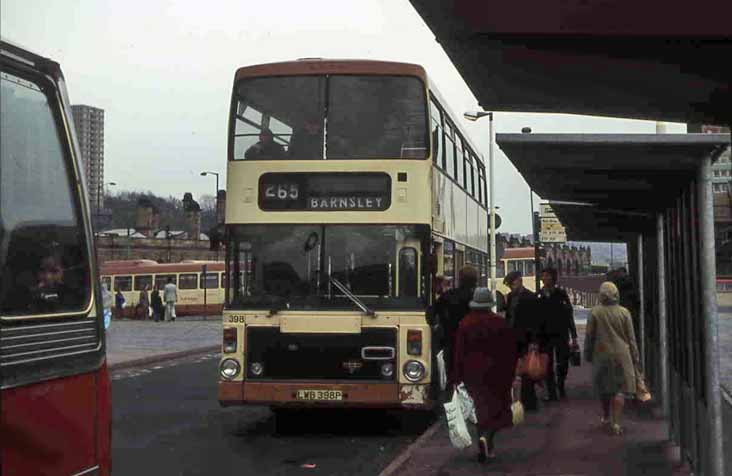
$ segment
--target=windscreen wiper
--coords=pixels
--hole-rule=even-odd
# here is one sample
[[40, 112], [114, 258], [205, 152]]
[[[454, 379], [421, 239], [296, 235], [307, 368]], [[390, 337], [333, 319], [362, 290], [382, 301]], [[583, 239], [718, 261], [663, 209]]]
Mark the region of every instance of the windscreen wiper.
[[345, 285], [335, 278], [329, 275], [329, 279], [332, 284], [355, 304], [360, 310], [366, 314], [371, 317], [375, 317], [375, 312], [369, 308], [357, 297], [348, 290]]
[[278, 303], [269, 310], [269, 315], [270, 317], [276, 314], [285, 309], [289, 309], [289, 303], [287, 302], [284, 299]]

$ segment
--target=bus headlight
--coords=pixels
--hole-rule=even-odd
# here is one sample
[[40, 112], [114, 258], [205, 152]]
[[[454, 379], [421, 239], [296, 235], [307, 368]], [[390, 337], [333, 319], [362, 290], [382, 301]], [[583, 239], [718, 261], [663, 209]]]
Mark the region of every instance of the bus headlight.
[[262, 364], [257, 362], [252, 362], [249, 367], [249, 370], [252, 376], [258, 377], [262, 375], [263, 375], [263, 371], [264, 369]]
[[412, 382], [416, 382], [420, 380], [424, 377], [425, 373], [425, 367], [420, 361], [411, 360], [406, 362], [403, 368], [403, 372], [405, 377]]
[[380, 373], [381, 372], [382, 377], [388, 378], [392, 377], [394, 374], [394, 364], [392, 363], [385, 363], [381, 365]]
[[223, 378], [228, 380], [234, 378], [239, 373], [240, 369], [240, 365], [236, 360], [230, 359], [226, 359], [221, 362], [220, 367], [220, 373]]

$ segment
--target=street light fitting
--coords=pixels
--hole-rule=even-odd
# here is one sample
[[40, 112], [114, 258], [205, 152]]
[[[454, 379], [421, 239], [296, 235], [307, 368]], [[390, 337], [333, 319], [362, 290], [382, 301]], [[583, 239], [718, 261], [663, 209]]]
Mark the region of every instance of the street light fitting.
[[492, 112], [480, 111], [469, 111], [464, 113], [464, 118], [471, 121], [476, 121], [481, 118], [484, 117], [491, 117], [491, 119], [493, 114]]

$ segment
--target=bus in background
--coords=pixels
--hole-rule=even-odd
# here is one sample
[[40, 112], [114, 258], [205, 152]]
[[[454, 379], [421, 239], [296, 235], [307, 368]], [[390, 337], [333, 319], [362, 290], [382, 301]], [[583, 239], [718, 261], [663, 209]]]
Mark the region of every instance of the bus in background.
[[163, 299], [163, 289], [169, 278], [177, 287], [176, 315], [180, 316], [193, 315], [221, 315], [224, 298], [225, 279], [223, 262], [190, 260], [176, 263], [158, 263], [153, 260], [122, 260], [106, 262], [100, 266], [102, 282], [115, 294], [119, 289], [125, 298], [126, 306], [122, 317], [147, 319], [148, 316], [140, 316], [137, 310], [141, 290], [147, 286], [149, 299], [152, 290], [157, 286]]
[[486, 284], [487, 256], [487, 200], [485, 167], [476, 150], [420, 66], [393, 62], [313, 59], [240, 68], [235, 75], [230, 115], [226, 224], [228, 285], [223, 320], [223, 342], [219, 373], [219, 400], [222, 405], [263, 404], [278, 408], [305, 406], [338, 406], [430, 409], [436, 401], [438, 382], [433, 357], [430, 309], [434, 299], [431, 282], [436, 274], [457, 278], [459, 268], [471, 264], [480, 272], [482, 286]]
[[34, 54], [5, 41], [0, 41], [0, 128], [0, 436], [0, 461], [3, 475], [55, 474], [64, 475], [110, 475], [111, 408], [110, 385], [106, 364], [102, 296], [95, 264], [92, 232], [82, 164], [63, 76], [58, 63]]

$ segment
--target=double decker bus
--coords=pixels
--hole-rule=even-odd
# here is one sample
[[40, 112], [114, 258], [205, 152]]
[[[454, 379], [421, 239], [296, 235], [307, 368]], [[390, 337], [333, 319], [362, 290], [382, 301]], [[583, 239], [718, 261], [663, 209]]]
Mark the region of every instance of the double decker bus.
[[281, 408], [303, 406], [337, 406], [426, 409], [433, 407], [438, 390], [430, 312], [434, 297], [430, 283], [436, 274], [457, 278], [457, 270], [468, 263], [478, 269], [484, 286], [487, 266], [487, 201], [485, 168], [481, 158], [420, 65], [375, 61], [309, 59], [239, 68], [235, 75], [229, 126], [226, 225], [228, 283], [224, 308], [222, 357], [220, 362], [219, 400], [222, 405], [255, 404]]
[[3, 475], [108, 475], [110, 470], [111, 403], [110, 386], [105, 357], [104, 308], [95, 265], [92, 231], [85, 189], [82, 164], [63, 76], [58, 63], [0, 40], [0, 265], [0, 469]]

